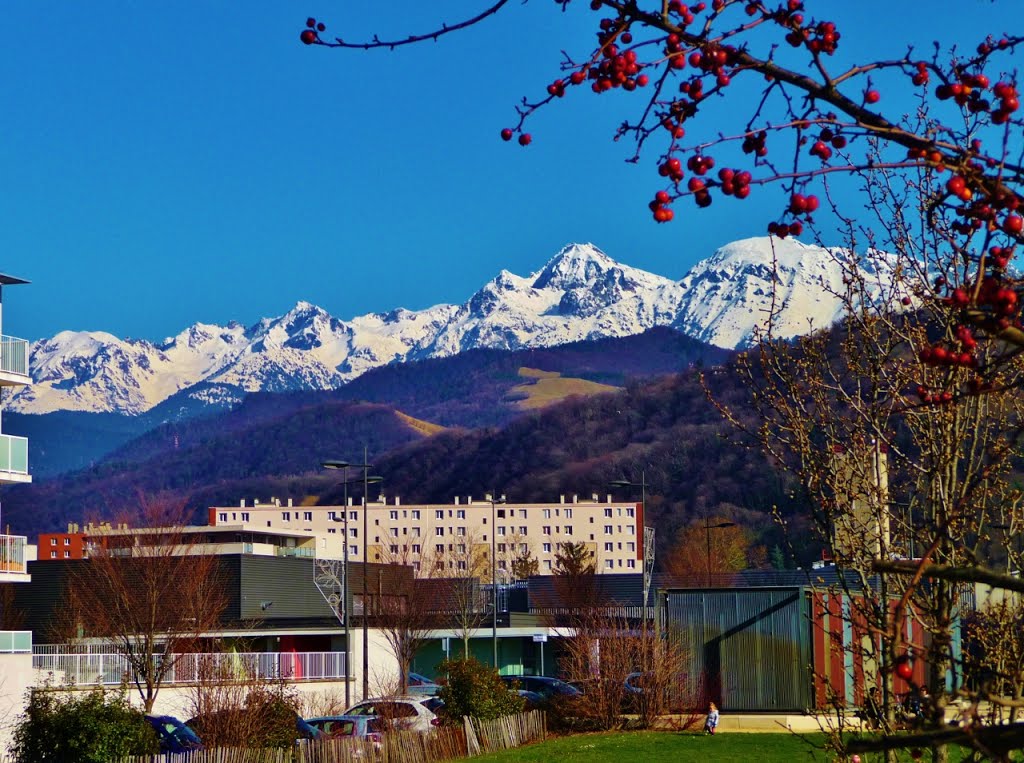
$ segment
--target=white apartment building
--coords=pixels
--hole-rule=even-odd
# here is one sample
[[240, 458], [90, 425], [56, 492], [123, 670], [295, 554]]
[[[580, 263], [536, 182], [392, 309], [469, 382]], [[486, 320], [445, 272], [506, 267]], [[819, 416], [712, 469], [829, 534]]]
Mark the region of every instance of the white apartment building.
[[555, 554], [560, 544], [582, 542], [593, 555], [598, 573], [643, 571], [643, 504], [632, 502], [613, 502], [610, 495], [602, 502], [596, 494], [589, 500], [562, 496], [558, 503], [519, 503], [455, 497], [454, 503], [403, 505], [397, 496], [389, 502], [383, 495], [367, 505], [364, 530], [363, 506], [350, 501], [348, 506], [304, 506], [272, 498], [269, 503], [239, 501], [237, 506], [209, 507], [209, 525], [239, 525], [253, 529], [292, 530], [316, 535], [318, 557], [342, 558], [346, 539], [350, 561], [408, 563], [418, 568], [425, 563], [464, 571], [478, 559], [488, 559], [493, 542], [497, 568], [506, 578], [513, 559], [528, 555], [537, 560], [537, 574], [551, 574], [555, 565]]

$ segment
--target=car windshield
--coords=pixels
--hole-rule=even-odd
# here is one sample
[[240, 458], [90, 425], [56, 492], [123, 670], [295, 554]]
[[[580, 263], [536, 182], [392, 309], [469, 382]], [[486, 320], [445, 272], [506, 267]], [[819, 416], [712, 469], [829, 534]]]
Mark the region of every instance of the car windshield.
[[435, 712], [444, 705], [444, 701], [436, 697], [430, 697], [430, 698], [423, 700], [420, 704], [432, 712]]
[[375, 715], [374, 706], [372, 703], [363, 703], [352, 708], [346, 712], [346, 715], [354, 715], [358, 716]]

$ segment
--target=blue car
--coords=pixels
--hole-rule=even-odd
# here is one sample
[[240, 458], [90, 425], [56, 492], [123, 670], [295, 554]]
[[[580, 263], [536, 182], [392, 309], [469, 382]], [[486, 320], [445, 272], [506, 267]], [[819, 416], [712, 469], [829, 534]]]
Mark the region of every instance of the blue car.
[[172, 716], [146, 716], [146, 719], [154, 729], [158, 737], [161, 753], [181, 753], [204, 749], [199, 736], [190, 727], [180, 720]]

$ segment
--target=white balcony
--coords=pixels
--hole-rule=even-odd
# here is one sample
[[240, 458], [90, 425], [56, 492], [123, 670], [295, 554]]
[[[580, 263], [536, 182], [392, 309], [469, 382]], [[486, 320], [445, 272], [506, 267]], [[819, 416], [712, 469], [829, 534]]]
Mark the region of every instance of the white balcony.
[[28, 468], [28, 438], [10, 435], [0, 434], [0, 483], [24, 483], [32, 481]]
[[27, 571], [26, 560], [26, 536], [0, 535], [0, 582], [29, 582], [31, 578]]
[[0, 386], [18, 386], [27, 385], [33, 383], [29, 374], [29, 344], [27, 340], [4, 336], [0, 336]]
[[[185, 685], [218, 678], [227, 680], [240, 678], [295, 681], [345, 680], [345, 652], [263, 652], [229, 653], [187, 653], [173, 656], [173, 665], [164, 680], [164, 685]], [[64, 644], [52, 645], [33, 645], [33, 668], [42, 673], [53, 673], [56, 682], [76, 686], [101, 685], [119, 685], [125, 678], [130, 685], [135, 678], [124, 655], [111, 651], [110, 645], [81, 646]]]

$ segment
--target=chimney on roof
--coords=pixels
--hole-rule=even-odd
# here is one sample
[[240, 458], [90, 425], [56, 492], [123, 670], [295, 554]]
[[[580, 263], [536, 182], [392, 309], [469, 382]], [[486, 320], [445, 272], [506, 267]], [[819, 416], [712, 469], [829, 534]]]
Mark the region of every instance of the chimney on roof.
[[472, 496], [467, 496], [467, 500], [466, 501], [467, 505], [471, 505], [473, 502]]
[[246, 504], [245, 500], [243, 497], [241, 500], [240, 498], [239, 506], [240, 508], [244, 508]]
[[281, 503], [280, 504], [280, 499], [276, 497], [271, 497], [271, 501], [276, 507], [280, 507]]
[[293, 500], [292, 498], [288, 498], [287, 501], [287, 507], [291, 508], [292, 506], [293, 508]]
[[484, 501], [488, 502], [493, 500], [493, 497], [491, 493], [485, 493], [485, 497]]
[[456, 495], [454, 498], [454, 505], [460, 505], [460, 500], [459, 496]]
[[562, 494], [560, 496], [560, 503], [563, 504], [565, 503], [565, 496], [566, 495]]
[[400, 497], [396, 495], [395, 498], [395, 506], [400, 506]]
[[607, 504], [611, 504], [612, 502], [612, 495], [608, 493], [606, 498], [607, 498], [606, 502]]
[[578, 494], [573, 493], [573, 504], [577, 504], [578, 502]]
[[599, 496], [597, 493], [593, 493], [592, 496], [592, 502], [597, 503], [599, 500]]

